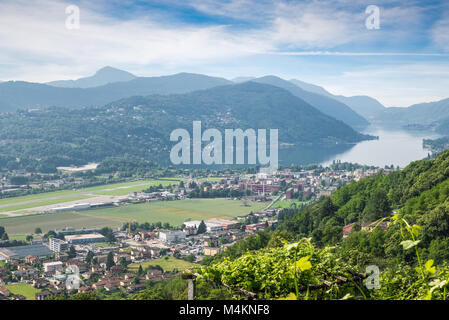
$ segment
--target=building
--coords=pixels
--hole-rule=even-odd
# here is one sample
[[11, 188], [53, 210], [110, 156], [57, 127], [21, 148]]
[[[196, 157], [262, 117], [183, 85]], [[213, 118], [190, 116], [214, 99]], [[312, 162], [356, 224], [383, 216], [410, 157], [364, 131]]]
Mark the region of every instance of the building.
[[51, 261], [53, 262], [49, 262], [43, 263], [44, 271], [46, 273], [51, 273], [62, 272], [63, 270], [63, 263], [60, 261]]
[[52, 254], [51, 250], [45, 246], [41, 244], [35, 244], [31, 245], [19, 246], [4, 248], [0, 248], [0, 257], [7, 261], [14, 260], [22, 260], [29, 256], [35, 256], [39, 258], [44, 258]]
[[247, 225], [245, 227], [245, 231], [253, 231], [264, 230], [266, 226], [265, 222], [261, 222], [263, 223], [259, 223]]
[[241, 223], [234, 221], [223, 219], [211, 219], [205, 221], [206, 226], [208, 230], [209, 231], [214, 229], [215, 228], [219, 230], [217, 231], [232, 229], [240, 227]]
[[204, 247], [204, 255], [207, 256], [213, 256], [221, 252], [221, 249], [218, 247]]
[[39, 264], [41, 263], [41, 259], [40, 261], [39, 257], [30, 255], [25, 257], [25, 262], [33, 265], [35, 264]]
[[52, 237], [54, 238], [50, 238], [49, 243], [50, 250], [51, 250], [54, 252], [60, 252], [67, 251], [68, 249], [68, 243], [65, 241]]
[[362, 223], [361, 228], [362, 231], [371, 231], [376, 228], [378, 228], [384, 231], [387, 231], [390, 224], [390, 222], [388, 221], [382, 221], [378, 222], [376, 221], [374, 222], [367, 222], [369, 223], [364, 222]]
[[185, 240], [187, 234], [182, 231], [160, 231], [159, 234], [159, 239], [164, 242], [179, 242]]
[[73, 244], [93, 243], [96, 242], [104, 242], [106, 238], [102, 235], [98, 233], [91, 233], [89, 234], [82, 234], [66, 235], [65, 238], [68, 243]]
[[38, 300], [44, 300], [48, 297], [52, 295], [52, 293], [48, 291], [44, 290], [46, 291], [38, 292], [35, 294], [35, 299]]
[[344, 238], [348, 237], [355, 225], [355, 223], [350, 223], [352, 224], [349, 224], [343, 227], [342, 231], [343, 235], [343, 239]]

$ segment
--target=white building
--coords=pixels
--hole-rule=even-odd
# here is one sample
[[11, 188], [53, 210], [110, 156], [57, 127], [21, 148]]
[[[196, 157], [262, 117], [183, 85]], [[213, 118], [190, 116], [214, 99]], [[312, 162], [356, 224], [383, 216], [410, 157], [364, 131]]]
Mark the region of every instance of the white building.
[[63, 263], [60, 261], [52, 261], [54, 262], [48, 262], [44, 263], [43, 262], [44, 272], [52, 272], [54, 273], [58, 271], [63, 271]]
[[164, 242], [179, 242], [185, 240], [186, 236], [186, 233], [182, 231], [160, 231], [159, 234], [159, 240], [163, 241]]

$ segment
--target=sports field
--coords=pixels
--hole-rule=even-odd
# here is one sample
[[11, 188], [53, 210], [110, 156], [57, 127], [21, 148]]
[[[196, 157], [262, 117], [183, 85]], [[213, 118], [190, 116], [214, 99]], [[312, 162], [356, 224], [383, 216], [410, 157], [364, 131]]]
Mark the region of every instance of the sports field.
[[62, 212], [16, 217], [0, 218], [0, 224], [5, 228], [9, 235], [20, 235], [33, 233], [36, 227], [40, 227], [44, 233], [56, 229], [67, 227], [80, 228], [84, 227], [88, 228], [109, 226], [110, 227], [118, 227], [129, 221], [136, 221], [140, 223], [147, 222], [153, 223], [158, 222], [167, 222], [173, 225], [180, 225], [188, 219], [195, 220], [200, 220], [214, 218], [232, 218], [236, 216], [243, 215], [263, 209], [268, 204], [260, 202], [249, 202], [247, 206], [243, 206], [243, 202], [238, 200], [214, 199], [186, 199], [188, 200], [165, 201], [138, 204], [126, 205], [118, 207], [72, 212]]

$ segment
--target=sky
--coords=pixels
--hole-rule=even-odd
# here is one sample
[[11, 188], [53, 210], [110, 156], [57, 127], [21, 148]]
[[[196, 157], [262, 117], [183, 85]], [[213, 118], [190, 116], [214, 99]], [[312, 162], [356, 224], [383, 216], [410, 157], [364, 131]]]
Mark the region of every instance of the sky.
[[[181, 1], [79, 0], [67, 1], [45, 0], [0, 0], [0, 81], [19, 80], [37, 82], [72, 79], [88, 76], [104, 66], [111, 66], [131, 72], [139, 76], [153, 76], [189, 72], [225, 77], [277, 75], [285, 79], [297, 79], [322, 86], [334, 94], [372, 96], [388, 107], [394, 106], [403, 107], [417, 103], [441, 100], [449, 96], [449, 2], [401, 0], [396, 1], [354, 0], [316, 1], [272, 0], [185, 0]], [[79, 21], [74, 14], [73, 8], [79, 9]]]

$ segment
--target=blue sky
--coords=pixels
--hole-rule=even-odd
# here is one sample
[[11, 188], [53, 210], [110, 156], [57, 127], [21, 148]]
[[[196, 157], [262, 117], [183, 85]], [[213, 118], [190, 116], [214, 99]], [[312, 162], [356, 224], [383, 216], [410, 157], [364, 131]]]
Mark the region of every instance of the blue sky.
[[[294, 78], [321, 85], [333, 93], [347, 95], [371, 95], [387, 106], [404, 106], [427, 101], [433, 101], [449, 97], [449, 4], [445, 1], [403, 1], [346, 0], [334, 1], [196, 0], [134, 1], [122, 0], [70, 1], [42, 0], [33, 2], [22, 0], [1, 0], [0, 5], [0, 20], [4, 26], [0, 31], [0, 79], [43, 82], [60, 79], [71, 79], [89, 75], [99, 68], [108, 65], [127, 70], [141, 76], [148, 76], [186, 72], [193, 72], [225, 77], [277, 75], [287, 79]], [[80, 29], [70, 30], [65, 27], [66, 9], [70, 5], [77, 5], [80, 10]], [[379, 7], [380, 29], [370, 30], [366, 28], [365, 21], [369, 15], [364, 11], [370, 4]]]

